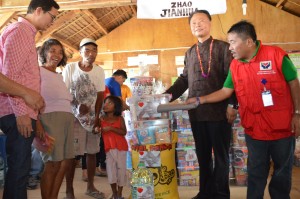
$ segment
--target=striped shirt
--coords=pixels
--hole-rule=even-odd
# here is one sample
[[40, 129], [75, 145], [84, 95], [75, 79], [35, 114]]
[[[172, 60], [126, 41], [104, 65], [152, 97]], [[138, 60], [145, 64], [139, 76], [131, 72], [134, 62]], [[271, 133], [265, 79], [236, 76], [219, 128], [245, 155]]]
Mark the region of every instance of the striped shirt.
[[[40, 92], [40, 78], [38, 62], [36, 49], [35, 44], [35, 37], [37, 30], [30, 22], [23, 18], [19, 17], [17, 22], [12, 24], [7, 27], [0, 37], [0, 71], [10, 79], [36, 91]], [[23, 99], [19, 97], [15, 97], [0, 93], [0, 117], [11, 114], [15, 114], [16, 117], [28, 114], [32, 119], [37, 119], [37, 113], [32, 109], [26, 105]]]

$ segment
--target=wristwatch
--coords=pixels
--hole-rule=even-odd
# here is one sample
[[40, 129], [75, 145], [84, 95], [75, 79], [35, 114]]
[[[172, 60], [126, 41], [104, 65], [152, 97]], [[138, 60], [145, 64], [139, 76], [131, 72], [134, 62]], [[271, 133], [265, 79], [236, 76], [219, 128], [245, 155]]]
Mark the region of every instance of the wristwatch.
[[238, 104], [228, 104], [228, 106], [236, 110], [238, 110], [239, 106]]

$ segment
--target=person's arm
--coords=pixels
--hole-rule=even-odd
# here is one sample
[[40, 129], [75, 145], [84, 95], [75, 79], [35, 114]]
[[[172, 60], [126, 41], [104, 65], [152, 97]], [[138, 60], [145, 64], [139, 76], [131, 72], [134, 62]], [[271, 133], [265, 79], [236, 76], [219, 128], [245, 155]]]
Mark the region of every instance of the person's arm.
[[119, 97], [122, 101], [122, 103], [123, 111], [128, 110], [130, 110], [130, 108], [122, 98], [123, 97]]
[[[25, 80], [23, 74], [24, 70], [24, 66], [28, 62], [28, 58], [31, 53], [36, 53], [36, 51], [32, 52], [29, 46], [33, 46], [28, 39], [24, 41], [19, 38], [27, 38], [28, 36], [26, 32], [20, 28], [15, 28], [7, 36], [5, 41], [3, 45], [3, 61], [2, 74], [6, 76], [10, 79], [24, 86]], [[16, 117], [21, 116], [28, 114], [28, 108], [24, 100], [20, 97], [8, 96], [11, 106]]]
[[230, 97], [234, 91], [233, 89], [224, 87], [223, 88], [208, 95], [203, 96], [199, 97], [194, 97], [187, 99], [186, 103], [188, 104], [195, 103], [203, 104], [210, 103], [214, 103], [222, 101]]
[[177, 79], [171, 87], [167, 89], [165, 93], [171, 94], [172, 96], [171, 100], [169, 101], [171, 102], [175, 100], [181, 96], [188, 88], [188, 76], [187, 61], [186, 54], [185, 57], [184, 64], [185, 66], [183, 72]]
[[[229, 49], [229, 46], [224, 49], [224, 64], [225, 80], [224, 84], [231, 84], [232, 87], [228, 87], [231, 88], [233, 88], [233, 84], [232, 79], [230, 68], [231, 63], [233, 59], [231, 52]], [[238, 103], [235, 93], [233, 93], [228, 100], [228, 104], [235, 106], [239, 105], [238, 104]], [[229, 86], [224, 86], [227, 87]]]
[[99, 124], [100, 119], [99, 121], [100, 112], [102, 108], [104, 97], [104, 91], [100, 91], [102, 92], [97, 92], [97, 97], [95, 105], [95, 118], [94, 125], [93, 129], [95, 130], [95, 128], [99, 127], [100, 122]]
[[293, 101], [294, 105], [294, 114], [292, 120], [292, 129], [296, 134], [296, 136], [300, 136], [300, 97], [299, 92], [300, 94], [300, 89], [299, 80], [297, 79], [290, 81], [289, 84]]
[[208, 95], [199, 97], [195, 97], [187, 99], [186, 103], [188, 104], [193, 103], [203, 104], [208, 103], [213, 103], [222, 101], [228, 98], [232, 95], [234, 91], [234, 87], [232, 79], [231, 73], [229, 72], [227, 77], [224, 83], [223, 88]]
[[[29, 53], [37, 53], [34, 48], [34, 52], [30, 51], [33, 44], [30, 39], [27, 39], [28, 35], [24, 29], [16, 27], [15, 29], [11, 30], [7, 36], [3, 45], [3, 58], [2, 73], [10, 79], [24, 86], [25, 79], [23, 74], [24, 70], [29, 70], [26, 68], [24, 68], [29, 60], [28, 61], [28, 57], [31, 57]], [[30, 136], [33, 130], [31, 120], [29, 116], [29, 108], [25, 102], [22, 98], [8, 95], [8, 100], [10, 101], [11, 107], [16, 118], [17, 127], [20, 134], [26, 138]]]
[[294, 131], [296, 136], [300, 136], [300, 95], [299, 97], [300, 89], [299, 82], [297, 72], [297, 70], [293, 63], [289, 58], [288, 56], [284, 56], [283, 60], [282, 61], [282, 71], [286, 81], [288, 82], [291, 92], [293, 102], [294, 106], [294, 112], [291, 124], [292, 126], [292, 131]]
[[[238, 102], [235, 93], [234, 93], [229, 97], [228, 102], [228, 104], [226, 112], [226, 117], [228, 121], [228, 123], [233, 123], [237, 116]], [[230, 66], [233, 59], [233, 57], [231, 52], [229, 49], [229, 44], [227, 47], [227, 44], [224, 50], [223, 49], [224, 55], [224, 59], [223, 57], [224, 63], [223, 61], [224, 67], [224, 75], [225, 81], [229, 82], [228, 81], [228, 76], [230, 76], [230, 80], [232, 81], [231, 76]]]
[[34, 91], [19, 84], [11, 80], [1, 73], [0, 74], [0, 92], [15, 96], [18, 96], [24, 99], [25, 102], [28, 106], [37, 111], [43, 109], [45, 105], [44, 101], [41, 95], [35, 91]]

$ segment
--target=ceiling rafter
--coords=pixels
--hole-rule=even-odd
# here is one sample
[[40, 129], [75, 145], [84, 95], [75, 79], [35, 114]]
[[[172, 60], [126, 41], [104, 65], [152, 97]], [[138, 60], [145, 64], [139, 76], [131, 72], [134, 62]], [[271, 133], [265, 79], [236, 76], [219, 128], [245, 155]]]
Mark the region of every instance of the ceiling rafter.
[[107, 35], [108, 34], [108, 30], [101, 25], [96, 17], [93, 13], [88, 10], [83, 10], [83, 13], [87, 14], [86, 15], [90, 17], [97, 27], [102, 31], [103, 31], [104, 35]]
[[100, 18], [97, 20], [102, 20], [104, 18], [108, 16], [114, 12], [118, 9], [118, 7], [114, 7], [116, 8], [113, 8], [108, 12]]
[[296, 16], [300, 17], [300, 0], [260, 0], [260, 1], [275, 7], [281, 10], [289, 13]]
[[51, 35], [56, 31], [60, 29], [66, 21], [67, 21], [71, 18], [76, 17], [76, 15], [79, 13], [75, 11], [65, 11], [61, 13], [60, 13], [56, 20], [54, 21], [53, 25], [48, 28], [47, 31], [43, 32], [43, 33], [39, 38], [37, 35], [36, 39], [36, 43], [40, 43], [41, 42], [47, 38]]
[[2, 29], [6, 27], [7, 23], [11, 20], [16, 16], [18, 12], [16, 11], [12, 11], [14, 12], [10, 12], [2, 14], [1, 13], [0, 25], [1, 23], [0, 28], [1, 32], [2, 30]]
[[107, 24], [107, 25], [115, 22], [116, 21], [117, 21], [126, 14], [128, 13], [126, 12], [127, 13], [123, 13], [121, 14], [117, 17], [112, 20], [108, 23]]
[[286, 0], [280, 0], [276, 5], [277, 8], [281, 9], [285, 6], [283, 5], [288, 1]]
[[[57, 2], [60, 6], [60, 11], [67, 10], [92, 9], [90, 8], [110, 7], [127, 6], [136, 4], [137, 0], [80, 0], [76, 1], [72, 0], [63, 0], [59, 1], [59, 0]], [[15, 1], [9, 0], [1, 0], [0, 3], [0, 13], [5, 12], [7, 12], [16, 10], [25, 12], [27, 9], [30, 0], [13, 0]]]
[[[75, 17], [71, 18], [72, 19], [67, 21], [70, 22], [66, 25], [62, 27], [58, 30], [60, 32], [65, 31], [63, 30], [70, 28], [68, 27], [72, 26], [73, 22], [74, 24], [75, 22], [80, 20], [83, 16], [82, 12], [81, 14], [80, 11], [75, 11], [78, 13]], [[74, 19], [75, 18], [77, 19]]]
[[64, 46], [68, 48], [72, 51], [74, 52], [72, 53], [77, 53], [79, 51], [76, 47], [75, 49], [74, 46], [68, 42], [54, 35], [51, 35], [51, 38], [59, 40], [63, 45]]
[[134, 15], [135, 17], [137, 14], [137, 12], [135, 8], [133, 7], [135, 6], [130, 5], [130, 8]]

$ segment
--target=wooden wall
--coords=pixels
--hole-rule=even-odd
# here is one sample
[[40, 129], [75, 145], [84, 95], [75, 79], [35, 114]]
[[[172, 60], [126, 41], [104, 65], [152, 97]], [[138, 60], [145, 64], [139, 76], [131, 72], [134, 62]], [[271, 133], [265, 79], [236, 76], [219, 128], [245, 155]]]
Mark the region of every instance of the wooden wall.
[[[127, 67], [127, 57], [145, 53], [149, 54], [155, 54], [159, 56], [159, 71], [152, 72], [156, 79], [161, 79], [168, 87], [171, 82], [171, 77], [176, 76], [175, 56], [183, 56], [188, 47], [194, 44], [196, 40], [191, 34], [187, 18], [160, 20], [144, 20], [133, 18], [105, 37], [97, 41], [99, 45], [99, 54], [97, 60], [99, 62], [105, 63], [106, 59], [109, 57], [112, 68], [116, 68]], [[212, 37], [226, 41], [226, 34], [231, 25], [243, 19], [248, 20], [255, 25], [258, 37], [264, 43], [271, 44], [275, 44], [286, 50], [300, 50], [300, 41], [299, 37], [300, 31], [300, 18], [283, 11], [279, 9], [258, 1], [248, 1], [247, 13], [246, 17], [242, 15], [241, 1], [231, 0], [227, 0], [227, 10], [226, 14], [212, 16]], [[108, 54], [113, 56], [104, 56]]]

